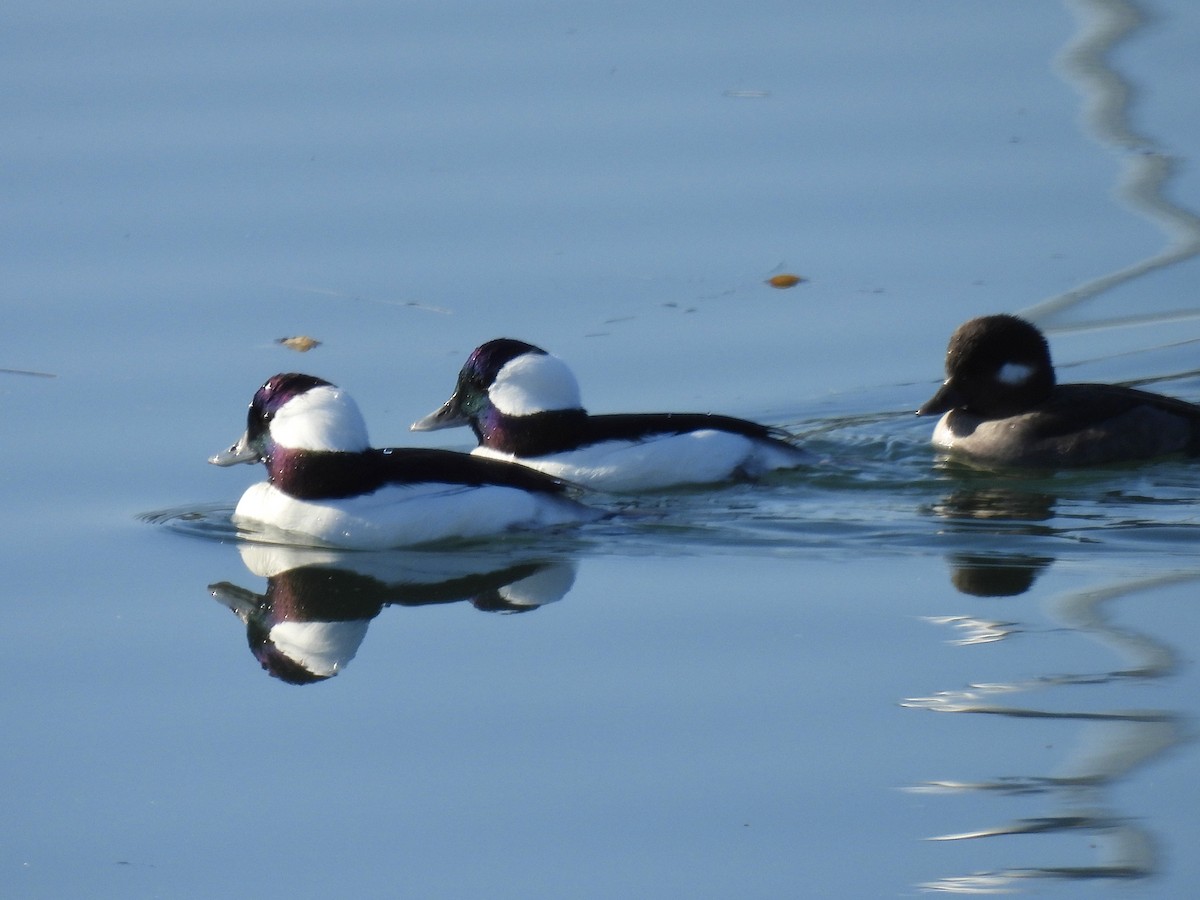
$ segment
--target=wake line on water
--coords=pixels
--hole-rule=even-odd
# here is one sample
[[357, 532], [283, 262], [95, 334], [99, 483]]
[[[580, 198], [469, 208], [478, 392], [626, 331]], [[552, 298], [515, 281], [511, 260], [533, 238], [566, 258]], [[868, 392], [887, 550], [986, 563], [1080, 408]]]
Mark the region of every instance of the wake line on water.
[[[1060, 73], [1084, 96], [1084, 128], [1102, 145], [1121, 153], [1124, 159], [1123, 171], [1117, 182], [1117, 197], [1128, 207], [1157, 225], [1168, 238], [1168, 245], [1160, 253], [1097, 278], [1022, 310], [1020, 314], [1043, 325], [1054, 315], [1130, 281], [1200, 255], [1200, 216], [1170, 200], [1164, 193], [1177, 171], [1177, 160], [1164, 151], [1154, 139], [1135, 130], [1131, 122], [1136, 90], [1131, 80], [1115, 68], [1110, 57], [1115, 47], [1135, 34], [1147, 23], [1148, 17], [1133, 0], [1065, 0], [1081, 26], [1057, 60]], [[1188, 318], [1196, 313], [1194, 309], [1170, 314]]]

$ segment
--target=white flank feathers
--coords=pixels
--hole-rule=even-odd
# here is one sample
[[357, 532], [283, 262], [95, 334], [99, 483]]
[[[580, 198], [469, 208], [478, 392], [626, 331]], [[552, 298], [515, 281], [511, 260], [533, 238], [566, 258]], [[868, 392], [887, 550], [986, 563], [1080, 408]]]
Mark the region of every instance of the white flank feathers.
[[575, 450], [533, 458], [517, 457], [481, 447], [474, 449], [475, 454], [519, 463], [559, 478], [594, 489], [616, 492], [634, 492], [694, 484], [714, 483], [738, 477], [754, 477], [775, 469], [794, 467], [808, 459], [803, 450], [785, 445], [775, 445], [730, 432], [706, 429], [687, 433], [664, 435], [637, 442], [610, 441]]
[[[570, 499], [550, 494], [534, 493], [503, 486], [465, 486], [434, 483], [386, 486], [369, 494], [321, 501], [305, 501], [290, 496], [263, 481], [248, 488], [237, 505], [233, 521], [249, 524], [257, 541], [355, 549], [382, 549], [418, 545], [456, 539], [476, 539], [513, 530], [575, 524], [595, 518], [598, 513]], [[256, 527], [264, 522], [269, 528]]]

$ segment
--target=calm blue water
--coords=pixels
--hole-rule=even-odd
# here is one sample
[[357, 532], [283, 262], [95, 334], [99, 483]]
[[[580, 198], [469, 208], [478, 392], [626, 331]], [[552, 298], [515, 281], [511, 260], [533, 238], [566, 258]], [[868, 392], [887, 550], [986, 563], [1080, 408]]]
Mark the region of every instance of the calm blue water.
[[[937, 462], [912, 411], [935, 387], [948, 334], [973, 314], [1024, 310], [1047, 328], [1064, 380], [1129, 380], [1200, 402], [1198, 274], [1200, 11], [1193, 2], [933, 3], [376, 3], [33, 4], [0, 13], [0, 239], [6, 328], [0, 341], [6, 595], [0, 754], [0, 884], [11, 897], [855, 897], [1014, 890], [1059, 897], [1188, 895], [1200, 877], [1195, 809], [1200, 469], [1181, 461], [1063, 475], [997, 476]], [[409, 434], [407, 425], [443, 401], [468, 350], [500, 334], [540, 343], [573, 365], [591, 410], [701, 409], [761, 418], [805, 436], [818, 462], [757, 485], [640, 498], [579, 533], [513, 539], [451, 552], [372, 554], [271, 553], [230, 540], [221, 518], [258, 473], [203, 463], [238, 436], [252, 391], [275, 371], [308, 370], [348, 388], [365, 411], [375, 443], [468, 446], [466, 433]], [[272, 606], [338, 625], [337, 676], [303, 687], [267, 673], [253, 650]], [[303, 356], [275, 343], [298, 333], [323, 342]], [[763, 285], [779, 271], [808, 279], [789, 291]]]

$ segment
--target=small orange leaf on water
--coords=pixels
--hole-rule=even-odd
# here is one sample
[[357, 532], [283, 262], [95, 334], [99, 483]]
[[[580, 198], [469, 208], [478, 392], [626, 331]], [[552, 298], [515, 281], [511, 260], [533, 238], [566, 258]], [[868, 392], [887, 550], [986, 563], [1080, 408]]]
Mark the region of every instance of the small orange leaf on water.
[[292, 350], [303, 353], [308, 351], [320, 345], [321, 342], [307, 336], [295, 336], [276, 339], [278, 343]]
[[778, 289], [784, 289], [793, 287], [805, 281], [804, 277], [789, 273], [780, 273], [766, 280], [766, 284]]

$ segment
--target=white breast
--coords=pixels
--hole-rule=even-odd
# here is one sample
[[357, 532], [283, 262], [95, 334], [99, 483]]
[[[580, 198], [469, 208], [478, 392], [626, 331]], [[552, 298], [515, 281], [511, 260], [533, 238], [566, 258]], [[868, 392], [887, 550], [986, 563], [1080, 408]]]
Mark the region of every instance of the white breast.
[[953, 450], [956, 440], [956, 435], [948, 424], [948, 420], [954, 411], [943, 415], [938, 421], [934, 429], [931, 440], [932, 445], [940, 449], [948, 451]]

